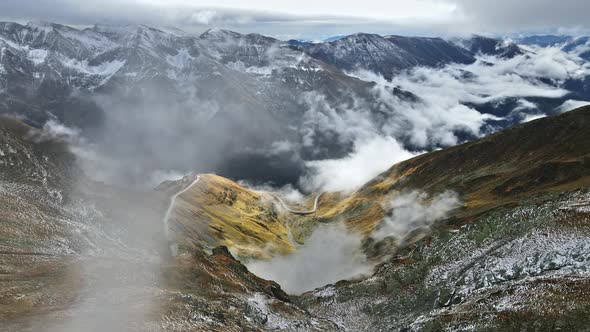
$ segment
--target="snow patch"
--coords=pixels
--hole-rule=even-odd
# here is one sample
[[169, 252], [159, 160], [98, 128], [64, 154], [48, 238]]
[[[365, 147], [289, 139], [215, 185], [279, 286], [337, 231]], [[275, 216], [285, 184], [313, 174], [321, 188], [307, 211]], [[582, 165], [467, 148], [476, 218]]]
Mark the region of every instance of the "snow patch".
[[521, 123], [529, 122], [535, 120], [546, 117], [546, 114], [528, 114], [524, 116], [523, 120], [521, 120]]
[[61, 61], [64, 66], [73, 70], [79, 72], [89, 75], [96, 75], [105, 76], [109, 77], [113, 75], [118, 71], [126, 64], [127, 60], [115, 60], [107, 62], [102, 63], [96, 66], [89, 65], [88, 60], [82, 60], [82, 61], [75, 59], [65, 58]]
[[253, 66], [247, 67], [244, 63], [244, 62], [237, 60], [239, 61], [231, 62], [227, 63], [227, 67], [229, 68], [240, 72], [253, 74], [263, 76], [270, 76], [275, 68], [276, 67], [267, 66], [259, 67]]
[[581, 107], [588, 105], [590, 105], [590, 102], [586, 101], [573, 100], [571, 99], [566, 101], [556, 109], [561, 113], [565, 112]]
[[291, 330], [292, 326], [290, 325], [288, 321], [276, 314], [273, 310], [269, 308], [268, 303], [269, 302], [265, 295], [261, 293], [255, 293], [254, 296], [248, 299], [248, 305], [252, 314], [258, 319], [263, 321], [265, 326], [269, 330]]
[[314, 297], [323, 298], [332, 297], [336, 295], [335, 288], [332, 286], [327, 286], [329, 287], [319, 289], [313, 292]]
[[104, 37], [90, 30], [84, 30], [80, 31], [76, 30], [74, 31], [60, 31], [61, 34], [66, 38], [70, 40], [76, 41], [91, 49], [96, 51], [100, 50], [103, 52], [114, 48], [118, 46], [118, 45]]
[[192, 57], [187, 49], [180, 49], [177, 54], [173, 56], [170, 55], [166, 56], [166, 60], [169, 65], [175, 68], [182, 69], [189, 67], [191, 64], [192, 60], [194, 60], [194, 57]]
[[39, 49], [32, 49], [28, 51], [27, 57], [30, 61], [34, 63], [35, 66], [39, 65], [45, 62], [46, 59], [48, 55], [48, 51], [47, 50]]

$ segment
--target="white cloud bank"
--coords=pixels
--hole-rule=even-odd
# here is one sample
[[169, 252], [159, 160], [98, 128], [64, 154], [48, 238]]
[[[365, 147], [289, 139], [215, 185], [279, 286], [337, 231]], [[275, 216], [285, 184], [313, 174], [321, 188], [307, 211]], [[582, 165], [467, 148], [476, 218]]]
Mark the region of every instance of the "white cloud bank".
[[321, 188], [326, 191], [349, 191], [361, 186], [388, 168], [397, 163], [415, 156], [415, 154], [405, 150], [393, 137], [382, 137], [376, 136], [369, 139], [355, 142], [354, 149], [347, 157], [340, 159], [335, 159], [311, 161], [307, 163], [311, 173], [302, 179], [302, 184], [308, 188]]
[[[349, 74], [363, 80], [375, 82], [372, 102], [377, 103], [377, 109], [387, 115], [386, 119], [373, 117], [368, 111], [367, 101], [357, 100], [353, 106], [330, 106], [322, 96], [312, 93], [306, 95], [305, 100], [308, 106], [302, 130], [304, 146], [314, 147], [319, 135], [329, 136], [340, 143], [352, 144], [352, 152], [342, 159], [310, 160], [306, 164], [310, 172], [300, 180], [305, 189], [319, 191], [353, 191], [394, 164], [417, 155], [403, 148], [404, 144], [409, 144], [417, 150], [423, 150], [454, 145], [461, 142], [457, 132], [467, 133], [478, 138], [495, 129], [493, 122], [505, 119], [489, 114], [482, 114], [470, 105], [499, 104], [509, 99], [516, 99], [516, 107], [503, 111], [516, 122], [525, 122], [544, 116], [536, 104], [524, 98], [562, 98], [570, 92], [560, 87], [567, 79], [580, 79], [590, 74], [590, 64], [578, 57], [577, 52], [567, 53], [556, 47], [546, 48], [528, 47], [527, 53], [508, 59], [481, 55], [474, 64], [450, 64], [440, 68], [416, 67], [393, 76], [392, 82], [371, 72], [359, 71]], [[395, 87], [408, 91], [419, 97], [417, 102], [390, 93]], [[570, 100], [558, 109], [564, 111], [586, 104], [586, 102]]]

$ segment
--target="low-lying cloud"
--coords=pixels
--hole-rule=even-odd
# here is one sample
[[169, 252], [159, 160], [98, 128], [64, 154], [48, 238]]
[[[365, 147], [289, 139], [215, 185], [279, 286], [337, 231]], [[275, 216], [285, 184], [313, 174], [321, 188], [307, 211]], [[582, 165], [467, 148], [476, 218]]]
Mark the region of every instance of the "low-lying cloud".
[[565, 112], [581, 107], [585, 106], [590, 104], [590, 102], [586, 101], [572, 100], [571, 99], [566, 101], [563, 104], [558, 107], [558, 111], [562, 113]]
[[338, 191], [348, 192], [361, 186], [379, 174], [398, 162], [408, 159], [417, 155], [404, 149], [395, 138], [386, 136], [376, 136], [365, 140], [355, 141], [353, 151], [346, 157], [339, 159], [334, 159], [310, 161], [306, 163], [309, 170], [309, 174], [303, 177], [301, 181], [304, 188], [311, 189], [316, 189], [320, 188], [325, 191], [329, 191], [333, 192]]
[[[264, 278], [276, 281], [289, 293], [300, 293], [344, 279], [351, 279], [372, 273], [374, 267], [379, 261], [369, 261], [363, 250], [363, 237], [346, 229], [343, 223], [340, 223], [321, 225], [314, 232], [294, 253], [284, 256], [279, 256], [267, 261], [253, 261], [246, 264], [250, 271]], [[427, 227], [444, 218], [453, 210], [461, 206], [460, 199], [455, 192], [449, 191], [432, 196], [420, 191], [405, 192], [393, 199], [385, 208], [390, 213], [370, 236], [373, 240], [379, 241], [389, 238], [393, 238], [399, 243], [412, 229]]]
[[361, 237], [348, 231], [342, 223], [320, 226], [306, 241], [304, 245], [291, 255], [276, 257], [268, 261], [254, 261], [247, 264], [248, 269], [257, 275], [278, 282], [287, 292], [296, 294], [340, 280], [353, 278], [368, 274], [372, 271], [372, 264], [368, 263], [365, 256], [361, 250]]
[[[308, 94], [305, 98], [308, 106], [302, 131], [304, 145], [315, 146], [319, 134], [333, 133], [334, 140], [351, 144], [352, 150], [344, 157], [306, 161], [308, 172], [300, 181], [306, 190], [327, 191], [352, 191], [395, 163], [408, 159], [423, 151], [457, 144], [469, 137], [479, 137], [497, 130], [496, 122], [507, 121], [514, 123], [526, 122], [546, 115], [546, 111], [561, 112], [587, 103], [571, 100], [554, 110], [544, 109], [538, 104], [529, 100], [537, 98], [558, 99], [565, 98], [570, 92], [561, 86], [568, 80], [583, 78], [590, 74], [590, 65], [575, 53], [567, 53], [557, 47], [544, 48], [528, 47], [526, 53], [509, 59], [490, 56], [479, 56], [474, 64], [450, 64], [439, 68], [425, 67], [416, 67], [393, 76], [391, 82], [369, 71], [359, 71], [349, 74], [365, 81], [376, 82], [371, 101], [359, 98], [351, 105], [330, 105], [323, 97], [316, 94]], [[500, 105], [509, 100], [515, 100], [514, 106], [499, 106], [500, 115], [481, 113], [478, 108], [487, 105]], [[411, 92], [420, 99], [414, 100], [390, 93], [395, 88]], [[378, 109], [385, 117], [375, 117], [369, 109]]]
[[[106, 112], [100, 139], [76, 148], [89, 175], [108, 183], [145, 184], [152, 186], [157, 182], [191, 172], [215, 172], [259, 183], [266, 181], [271, 182], [280, 176], [279, 186], [285, 185], [289, 181], [307, 191], [353, 191], [394, 164], [429, 150], [449, 146], [490, 133], [510, 123], [524, 122], [549, 113], [536, 98], [565, 99], [570, 92], [562, 87], [567, 80], [583, 78], [590, 73], [590, 66], [579, 57], [580, 50], [567, 53], [557, 47], [543, 48], [530, 47], [525, 54], [508, 59], [481, 55], [474, 64], [451, 64], [438, 68], [418, 67], [399, 73], [390, 81], [368, 71], [357, 71], [349, 75], [375, 83], [369, 94], [363, 96], [349, 95], [350, 101], [333, 101], [317, 90], [292, 96], [301, 100], [294, 108], [292, 113], [303, 112], [303, 117], [280, 130], [273, 130], [286, 124], [268, 116], [268, 110], [255, 111], [259, 105], [244, 105], [230, 96], [224, 99], [205, 93], [198, 87], [188, 87], [172, 92], [152, 86], [141, 87], [122, 96], [103, 96], [96, 101]], [[47, 125], [58, 135], [79, 135], [79, 131], [57, 126], [52, 122]], [[478, 111], [478, 106], [497, 105], [502, 114], [490, 114]], [[585, 103], [581, 101], [569, 100], [555, 111], [563, 111]], [[411, 97], [398, 91], [408, 91], [416, 97]], [[513, 104], [501, 104], [511, 99]]]
[[403, 193], [393, 199], [386, 208], [390, 210], [390, 214], [382, 221], [377, 229], [370, 237], [378, 241], [391, 237], [398, 241], [401, 240], [413, 229], [424, 227], [429, 227], [435, 222], [445, 218], [452, 210], [461, 206], [460, 200], [457, 194], [452, 191], [447, 191], [432, 197], [423, 192], [417, 191], [410, 191], [412, 192]]

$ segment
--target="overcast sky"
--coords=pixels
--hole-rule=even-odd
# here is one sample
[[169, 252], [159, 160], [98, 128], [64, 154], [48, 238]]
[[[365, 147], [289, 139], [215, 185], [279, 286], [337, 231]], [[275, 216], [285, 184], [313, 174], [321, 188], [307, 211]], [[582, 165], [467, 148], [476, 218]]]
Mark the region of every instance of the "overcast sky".
[[384, 34], [429, 35], [449, 35], [478, 33], [489, 34], [550, 33], [586, 34], [590, 28], [588, 17], [590, 9], [590, 0], [365, 0], [353, 1], [329, 0], [128, 0], [0, 0], [0, 19], [23, 22], [31, 20], [43, 20], [73, 25], [91, 25], [95, 23], [119, 24], [124, 23], [174, 26], [192, 32], [199, 32], [211, 28], [225, 28], [243, 32], [257, 32], [285, 39], [291, 38], [322, 39], [331, 36], [363, 31]]

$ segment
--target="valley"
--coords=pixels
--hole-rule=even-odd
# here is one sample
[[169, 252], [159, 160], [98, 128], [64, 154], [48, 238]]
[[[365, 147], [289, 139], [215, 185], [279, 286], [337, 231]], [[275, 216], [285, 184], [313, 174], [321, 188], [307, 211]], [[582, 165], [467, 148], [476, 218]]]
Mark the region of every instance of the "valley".
[[[393, 166], [352, 194], [329, 192], [311, 196], [296, 209], [269, 192], [252, 190], [215, 175], [205, 174], [161, 184], [156, 190], [128, 192], [86, 179], [83, 174], [70, 171], [72, 156], [55, 141], [34, 141], [35, 129], [10, 119], [2, 119], [2, 150], [13, 151], [2, 157], [2, 174], [23, 174], [27, 177], [2, 177], [3, 202], [1, 234], [2, 244], [2, 321], [6, 331], [36, 330], [41, 326], [53, 326], [60, 331], [91, 327], [94, 319], [114, 316], [112, 328], [167, 330], [205, 329], [210, 330], [274, 329], [331, 330], [387, 329], [436, 330], [476, 324], [479, 328], [578, 327], [585, 324], [587, 307], [588, 235], [590, 136], [590, 110], [583, 108], [557, 116], [533, 121], [463, 145], [425, 154]], [[358, 237], [365, 264], [375, 271], [299, 294], [286, 294], [279, 284], [256, 277], [245, 267], [260, 260], [288, 259], [313, 246], [313, 235], [327, 225], [343, 224], [345, 231]], [[396, 220], [396, 211], [405, 211], [398, 199], [412, 197], [412, 211], [426, 213], [404, 228], [386, 229], [384, 219]], [[566, 306], [561, 300], [562, 292], [574, 292]], [[178, 244], [177, 255], [170, 255], [170, 243]], [[533, 321], [519, 319], [523, 314], [538, 317]], [[296, 258], [290, 264], [294, 270], [301, 269]], [[541, 318], [551, 312], [551, 321]], [[446, 197], [447, 189], [456, 193]], [[163, 223], [170, 231], [162, 232]]]
[[590, 9], [588, 1], [421, 1], [307, 2], [253, 0], [239, 6], [232, 1], [144, 0], [95, 1], [2, 0], [0, 8], [0, 332], [199, 331], [437, 331], [589, 331], [590, 319], [590, 29], [585, 15]]

